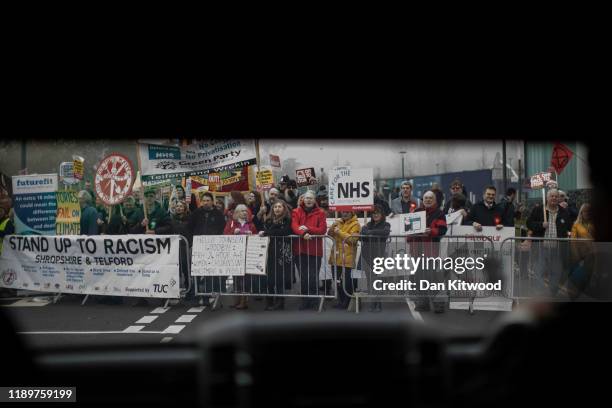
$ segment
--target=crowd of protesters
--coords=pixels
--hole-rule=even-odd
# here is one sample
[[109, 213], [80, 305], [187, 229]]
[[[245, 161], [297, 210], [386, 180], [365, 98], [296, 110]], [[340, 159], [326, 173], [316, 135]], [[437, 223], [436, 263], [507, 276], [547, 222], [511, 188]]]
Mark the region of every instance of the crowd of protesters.
[[[269, 190], [266, 198], [256, 191], [245, 192], [233, 191], [229, 194], [227, 205], [225, 199], [208, 192], [200, 193], [187, 202], [184, 188], [178, 185], [170, 198], [161, 198], [156, 187], [145, 187], [141, 201], [137, 195], [127, 197], [124, 202], [109, 209], [96, 199], [88, 184], [78, 195], [81, 211], [80, 227], [82, 235], [159, 234], [176, 234], [186, 237], [191, 247], [195, 235], [257, 235], [271, 237], [265, 277], [233, 277], [235, 292], [241, 293], [233, 307], [240, 310], [248, 308], [248, 293], [265, 293], [277, 296], [266, 296], [266, 310], [284, 309], [284, 295], [299, 280], [299, 290], [303, 297], [300, 309], [316, 309], [320, 295], [333, 293], [333, 285], [337, 285], [337, 308], [346, 309], [358, 282], [352, 278], [352, 269], [364, 269], [369, 284], [373, 278], [371, 271], [373, 259], [384, 254], [391, 227], [386, 219], [402, 214], [426, 211], [426, 233], [407, 238], [412, 249], [435, 257], [435, 244], [447, 231], [446, 215], [461, 212], [460, 223], [481, 231], [483, 227], [508, 228], [522, 215], [516, 205], [517, 191], [510, 187], [501, 200], [496, 203], [497, 191], [493, 185], [484, 187], [481, 201], [473, 203], [468, 200], [465, 187], [460, 179], [452, 180], [447, 197], [436, 183], [417, 201], [413, 196], [413, 185], [406, 180], [392, 193], [390, 203], [379, 190], [374, 192], [374, 209], [362, 228], [359, 219], [365, 214], [348, 211], [337, 213], [330, 211], [326, 186], [299, 194], [295, 181], [283, 175], [278, 186]], [[553, 188], [547, 191], [546, 207], [535, 206], [526, 221], [529, 236], [555, 238], [593, 238], [589, 204], [585, 204], [578, 210], [568, 203], [567, 194]], [[3, 196], [0, 200], [0, 238], [13, 233], [10, 198]], [[210, 294], [228, 290], [228, 277], [199, 277], [198, 281]], [[560, 269], [556, 255], [550, 251], [541, 256], [540, 266], [548, 271]], [[319, 272], [324, 261], [330, 266], [333, 278], [320, 283]], [[330, 259], [324, 259], [323, 236], [329, 236], [332, 247]], [[187, 248], [181, 242], [181, 271], [187, 271]], [[417, 310], [429, 310], [429, 299], [417, 301]], [[379, 301], [373, 301], [369, 310], [379, 311], [383, 308]], [[357, 245], [361, 241], [361, 257], [357, 259]], [[326, 218], [336, 218], [328, 228]]]

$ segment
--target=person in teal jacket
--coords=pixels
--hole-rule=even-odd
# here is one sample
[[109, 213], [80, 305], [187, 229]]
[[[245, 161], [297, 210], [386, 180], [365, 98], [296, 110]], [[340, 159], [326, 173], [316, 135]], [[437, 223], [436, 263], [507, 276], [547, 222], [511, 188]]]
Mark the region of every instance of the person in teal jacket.
[[81, 235], [99, 235], [99, 228], [97, 223], [98, 217], [98, 213], [93, 205], [93, 199], [89, 192], [85, 190], [81, 190], [78, 194], [79, 201], [81, 209], [81, 216], [80, 221]]

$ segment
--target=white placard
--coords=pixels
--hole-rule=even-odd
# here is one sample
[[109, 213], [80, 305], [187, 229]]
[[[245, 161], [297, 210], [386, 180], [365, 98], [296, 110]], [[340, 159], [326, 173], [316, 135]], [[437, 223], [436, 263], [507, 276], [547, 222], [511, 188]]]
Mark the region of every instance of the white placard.
[[180, 297], [179, 278], [179, 236], [158, 235], [76, 236], [20, 236], [13, 235], [5, 237], [0, 262], [0, 287], [38, 291], [83, 294], [167, 298], [176, 298]]
[[451, 225], [461, 225], [463, 220], [463, 215], [461, 211], [456, 211], [454, 212], [446, 215], [446, 220], [447, 226]]
[[354, 211], [371, 210], [374, 203], [373, 198], [374, 183], [373, 182], [373, 169], [353, 169], [346, 167], [333, 167], [329, 177], [329, 209], [333, 211]]
[[419, 211], [419, 212], [400, 214], [398, 216], [400, 220], [401, 235], [405, 235], [424, 234], [427, 227], [426, 224], [426, 211]]
[[269, 237], [249, 236], [247, 240], [246, 255], [246, 274], [262, 275], [266, 275], [266, 269], [269, 241]]
[[192, 276], [245, 276], [247, 235], [202, 235], [200, 236], [194, 236], [193, 240], [191, 272]]

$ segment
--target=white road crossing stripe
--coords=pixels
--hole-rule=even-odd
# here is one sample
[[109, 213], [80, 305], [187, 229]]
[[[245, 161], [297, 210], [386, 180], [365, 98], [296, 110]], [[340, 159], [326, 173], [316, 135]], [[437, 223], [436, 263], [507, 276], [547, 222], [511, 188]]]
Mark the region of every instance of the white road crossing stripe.
[[182, 315], [174, 322], [177, 323], [189, 323], [197, 316], [195, 315]]
[[158, 316], [144, 316], [136, 322], [134, 323], [137, 324], [147, 324], [153, 322], [156, 318], [157, 320]]
[[136, 325], [134, 326], [130, 326], [123, 331], [126, 333], [131, 333], [138, 332], [144, 328], [146, 326]]
[[178, 334], [181, 330], [185, 328], [185, 325], [171, 325], [167, 327], [162, 333], [174, 334]]
[[36, 332], [38, 331], [28, 332], [18, 332], [18, 334], [27, 335], [89, 335], [112, 334], [166, 334], [166, 331], [147, 331], [143, 330], [131, 332], [129, 332], [125, 331], [44, 331]]
[[2, 307], [36, 307], [45, 306], [50, 303], [50, 301], [44, 300], [36, 300], [29, 298], [25, 298], [27, 299], [22, 299], [10, 304], [6, 305], [2, 305]]
[[165, 337], [161, 339], [160, 343], [166, 343], [170, 342], [173, 338], [174, 337]]
[[164, 313], [171, 308], [167, 308], [159, 307], [150, 312], [150, 313], [155, 314], [160, 314]]
[[203, 311], [206, 307], [207, 306], [203, 306], [199, 307], [193, 307], [188, 310], [187, 313], [199, 313]]

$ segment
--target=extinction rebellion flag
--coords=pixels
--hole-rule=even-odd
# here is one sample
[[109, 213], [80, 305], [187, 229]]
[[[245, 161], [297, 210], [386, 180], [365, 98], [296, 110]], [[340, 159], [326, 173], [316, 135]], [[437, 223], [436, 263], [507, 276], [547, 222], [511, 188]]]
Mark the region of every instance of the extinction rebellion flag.
[[569, 162], [573, 156], [573, 153], [568, 147], [561, 143], [557, 142], [553, 148], [551, 161], [551, 165], [555, 170], [559, 175]]

